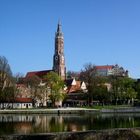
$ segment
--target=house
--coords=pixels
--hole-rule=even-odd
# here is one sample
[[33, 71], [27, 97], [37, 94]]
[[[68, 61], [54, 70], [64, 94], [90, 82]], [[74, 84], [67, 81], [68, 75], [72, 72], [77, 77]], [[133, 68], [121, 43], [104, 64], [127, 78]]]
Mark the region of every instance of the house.
[[115, 64], [117, 65], [107, 65], [95, 66], [96, 70], [98, 76], [109, 76], [113, 75], [117, 76], [121, 76], [125, 77], [126, 76], [127, 78], [128, 74], [128, 70], [124, 70], [124, 68], [119, 66], [120, 65]]
[[26, 108], [32, 108], [33, 107], [33, 103], [32, 98], [15, 98], [15, 100], [13, 104], [13, 108], [19, 108], [17, 109], [23, 108], [21, 109]]
[[72, 79], [68, 79], [65, 81], [66, 87], [66, 91], [68, 94], [79, 91], [84, 92], [86, 92], [87, 88], [86, 89], [86, 85], [84, 81], [78, 81], [74, 78]]
[[[28, 72], [24, 78], [17, 83], [17, 88], [18, 90], [17, 97], [22, 98], [30, 98], [34, 99], [34, 101], [33, 105], [37, 107], [40, 106], [46, 106], [47, 104], [47, 96], [43, 96], [46, 94], [41, 92], [43, 92], [41, 88], [37, 88], [35, 89], [36, 86], [41, 87], [43, 87], [44, 86], [46, 81], [45, 77], [48, 73], [52, 71], [53, 70], [44, 70], [42, 71], [36, 71]], [[39, 95], [38, 95], [39, 92], [41, 94]], [[36, 93], [37, 93], [37, 95], [35, 95]], [[44, 91], [45, 93], [45, 90]]]
[[103, 65], [99, 66], [95, 66], [96, 70], [98, 76], [107, 76], [111, 74], [112, 74], [113, 65]]
[[6, 101], [0, 103], [0, 108], [4, 108], [8, 109], [12, 108], [17, 109], [32, 108], [33, 106], [33, 102], [31, 98], [15, 98], [15, 99], [8, 102]]
[[67, 79], [66, 82], [65, 80], [66, 86], [65, 90], [67, 94], [67, 98], [64, 103], [64, 106], [66, 103], [66, 106], [75, 106], [80, 105], [80, 106], [84, 104], [86, 104], [86, 99], [85, 99], [87, 95], [87, 89], [86, 85], [84, 81], [78, 81], [74, 78], [72, 79]]

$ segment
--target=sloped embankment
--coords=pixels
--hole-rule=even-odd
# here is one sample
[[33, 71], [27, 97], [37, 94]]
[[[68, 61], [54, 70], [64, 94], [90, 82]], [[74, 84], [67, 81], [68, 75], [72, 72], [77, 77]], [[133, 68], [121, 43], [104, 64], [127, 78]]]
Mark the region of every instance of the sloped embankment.
[[44, 134], [26, 135], [18, 135], [4, 136], [0, 136], [0, 140], [40, 140], [38, 139], [43, 140], [140, 140], [140, 128], [134, 128], [132, 129], [118, 129], [108, 130], [94, 131], [78, 132], [58, 133]]

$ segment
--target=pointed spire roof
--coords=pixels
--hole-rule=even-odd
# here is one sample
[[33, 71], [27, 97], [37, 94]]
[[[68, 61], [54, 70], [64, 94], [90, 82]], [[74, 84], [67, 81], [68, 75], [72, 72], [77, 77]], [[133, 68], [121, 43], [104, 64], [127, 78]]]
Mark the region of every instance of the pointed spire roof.
[[57, 29], [57, 33], [61, 33], [61, 23], [59, 19]]
[[56, 37], [63, 37], [63, 34], [61, 28], [61, 23], [59, 19], [57, 27]]

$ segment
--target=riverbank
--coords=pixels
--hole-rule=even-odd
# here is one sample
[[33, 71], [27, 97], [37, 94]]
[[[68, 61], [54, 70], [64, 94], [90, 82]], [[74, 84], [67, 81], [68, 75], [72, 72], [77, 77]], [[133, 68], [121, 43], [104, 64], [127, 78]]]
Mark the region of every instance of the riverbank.
[[100, 112], [103, 113], [140, 113], [140, 107], [119, 107], [119, 108], [105, 109], [101, 109]]
[[140, 113], [140, 107], [121, 107], [108, 109], [106, 108], [100, 109], [80, 108], [76, 108], [66, 107], [68, 108], [63, 108], [47, 109], [40, 109], [42, 108], [38, 109], [8, 109], [0, 110], [0, 114], [78, 114], [93, 113]]
[[62, 114], [82, 114], [90, 112], [99, 112], [99, 111], [98, 109], [94, 109], [78, 108], [73, 108], [69, 107], [67, 108], [63, 108], [47, 109], [8, 109], [0, 110], [0, 114], [59, 114], [57, 115]]
[[76, 132], [72, 132], [50, 133], [41, 134], [23, 135], [16, 135], [0, 136], [0, 140], [32, 140], [39, 140], [37, 139], [46, 140], [140, 140], [140, 128], [134, 128], [130, 129], [118, 129], [104, 130], [94, 131]]

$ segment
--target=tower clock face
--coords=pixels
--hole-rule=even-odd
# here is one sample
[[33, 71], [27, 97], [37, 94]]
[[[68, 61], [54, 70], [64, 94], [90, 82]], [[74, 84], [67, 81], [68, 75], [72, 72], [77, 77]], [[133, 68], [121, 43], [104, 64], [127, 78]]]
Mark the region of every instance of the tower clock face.
[[58, 56], [55, 56], [55, 60], [58, 60]]
[[64, 76], [64, 69], [62, 69], [61, 72], [62, 76]]
[[62, 56], [62, 60], [64, 60], [64, 56]]
[[64, 56], [60, 57], [62, 58], [62, 63], [64, 63]]

